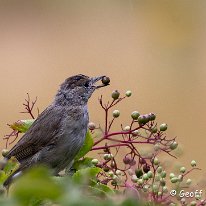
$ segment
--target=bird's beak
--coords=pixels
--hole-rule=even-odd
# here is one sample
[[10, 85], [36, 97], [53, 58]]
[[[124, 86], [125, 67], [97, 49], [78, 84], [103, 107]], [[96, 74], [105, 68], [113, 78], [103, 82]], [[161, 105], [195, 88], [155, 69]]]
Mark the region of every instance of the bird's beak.
[[97, 82], [101, 80], [102, 82], [102, 79], [106, 76], [101, 76], [97, 77], [92, 77], [91, 80], [94, 87], [95, 85], [96, 89], [103, 87], [110, 85], [109, 84], [105, 84], [101, 82], [101, 84], [100, 85], [96, 85]]

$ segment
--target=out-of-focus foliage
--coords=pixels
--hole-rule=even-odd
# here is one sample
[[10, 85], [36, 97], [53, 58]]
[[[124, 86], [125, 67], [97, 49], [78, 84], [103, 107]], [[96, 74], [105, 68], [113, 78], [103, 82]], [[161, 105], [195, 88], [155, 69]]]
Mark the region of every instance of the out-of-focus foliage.
[[[66, 206], [75, 205], [96, 205], [101, 206], [106, 205], [110, 206], [115, 205], [119, 205], [130, 206], [137, 205], [137, 200], [133, 200], [121, 201], [117, 204], [115, 200], [115, 195], [114, 191], [105, 185], [96, 182], [96, 176], [100, 171], [100, 169], [95, 167], [80, 170], [73, 175], [73, 177], [66, 176], [64, 177], [52, 177], [49, 170], [44, 167], [35, 167], [26, 173], [16, 181], [14, 183], [10, 188], [9, 197], [6, 197], [3, 188], [1, 188], [0, 205], [3, 206], [24, 206], [31, 205], [29, 206], [47, 205], [56, 205]], [[105, 193], [107, 196], [106, 200], [104, 197]], [[87, 182], [84, 180], [90, 180]]]

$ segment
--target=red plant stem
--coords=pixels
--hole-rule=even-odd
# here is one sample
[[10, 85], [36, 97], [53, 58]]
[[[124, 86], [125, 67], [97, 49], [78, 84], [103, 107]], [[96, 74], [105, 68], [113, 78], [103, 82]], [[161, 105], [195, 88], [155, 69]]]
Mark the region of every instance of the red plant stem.
[[193, 168], [191, 169], [181, 176], [185, 177], [183, 176], [185, 176], [194, 170], [202, 170], [199, 168]]
[[105, 137], [108, 133], [108, 110], [106, 107], [105, 112], [105, 133], [104, 131]]
[[127, 146], [131, 148], [132, 149], [127, 143], [122, 143], [124, 144], [116, 144], [104, 146], [96, 147], [94, 147], [90, 150], [99, 150], [108, 148], [115, 147]]

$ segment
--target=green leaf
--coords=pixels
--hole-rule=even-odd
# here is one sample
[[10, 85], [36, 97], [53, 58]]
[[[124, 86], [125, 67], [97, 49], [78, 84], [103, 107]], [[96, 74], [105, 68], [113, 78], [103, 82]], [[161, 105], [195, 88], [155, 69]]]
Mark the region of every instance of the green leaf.
[[28, 203], [32, 203], [36, 202], [36, 203], [42, 200], [56, 200], [62, 195], [63, 191], [59, 184], [53, 180], [48, 169], [44, 167], [35, 167], [30, 170], [30, 171], [26, 173], [20, 178], [16, 182], [12, 191], [12, 196], [14, 196], [16, 200], [21, 204], [19, 205], [31, 205]]
[[98, 182], [98, 183], [95, 181], [91, 181], [90, 186], [95, 193], [95, 195], [111, 195], [116, 193], [111, 189], [111, 188], [104, 184]]
[[90, 167], [94, 167], [94, 164], [92, 162], [93, 158], [86, 157], [81, 160], [75, 161], [72, 167], [73, 168], [76, 170], [84, 169]]
[[101, 171], [103, 171], [99, 168], [97, 167], [93, 167], [91, 168], [87, 168], [79, 170], [74, 174], [72, 178], [74, 182], [82, 184], [87, 184], [91, 183], [91, 180], [95, 180], [96, 179], [96, 175]]
[[4, 170], [5, 174], [8, 176], [9, 175], [17, 169], [18, 169], [19, 165], [19, 164], [18, 160], [14, 157], [11, 157], [7, 162], [3, 170]]
[[75, 161], [78, 160], [87, 154], [91, 149], [94, 143], [93, 140], [91, 133], [88, 131], [86, 135], [86, 137], [83, 145], [78, 153], [75, 157]]
[[27, 120], [20, 120], [10, 125], [10, 127], [14, 130], [19, 131], [21, 133], [25, 133], [31, 126], [35, 120], [36, 119], [29, 119]]
[[6, 180], [7, 176], [4, 171], [0, 170], [0, 185], [3, 184], [4, 181]]

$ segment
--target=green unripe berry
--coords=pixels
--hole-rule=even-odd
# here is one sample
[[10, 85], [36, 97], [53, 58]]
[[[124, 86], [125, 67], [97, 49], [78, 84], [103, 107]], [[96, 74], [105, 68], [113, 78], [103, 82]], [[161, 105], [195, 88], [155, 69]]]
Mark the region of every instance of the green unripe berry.
[[138, 181], [138, 179], [136, 175], [132, 175], [131, 180], [133, 183], [137, 183]]
[[170, 149], [174, 150], [175, 149], [177, 148], [178, 144], [178, 143], [174, 141], [174, 142], [170, 144]]
[[116, 175], [120, 175], [121, 177], [122, 173], [120, 170], [119, 170], [116, 170]]
[[161, 178], [160, 180], [160, 184], [161, 186], [165, 186], [166, 184], [166, 183], [165, 179]]
[[158, 196], [161, 196], [162, 194], [162, 192], [160, 190], [158, 193]]
[[112, 178], [113, 180], [117, 181], [118, 180], [118, 176], [117, 175], [113, 175]]
[[113, 177], [114, 175], [113, 171], [109, 171], [108, 174], [110, 177]]
[[114, 100], [117, 100], [119, 98], [120, 94], [117, 89], [116, 91], [115, 89], [115, 91], [113, 91], [111, 95]]
[[103, 157], [105, 160], [109, 160], [109, 154], [104, 154]]
[[163, 179], [164, 178], [166, 177], [166, 171], [162, 171], [160, 175]]
[[149, 177], [147, 178], [152, 178], [153, 176], [153, 175], [152, 171], [148, 171], [147, 176]]
[[192, 181], [191, 179], [187, 179], [186, 182], [187, 185], [189, 185], [193, 182]]
[[3, 149], [2, 152], [2, 156], [4, 157], [8, 154], [9, 150], [7, 149]]
[[96, 127], [95, 123], [91, 122], [89, 122], [88, 127], [90, 130], [94, 130]]
[[177, 177], [173, 177], [172, 179], [171, 177], [171, 182], [174, 183], [178, 182], [178, 178]]
[[157, 157], [155, 157], [153, 161], [154, 165], [158, 165], [159, 163], [159, 161]]
[[144, 174], [142, 178], [144, 179], [142, 180], [148, 180], [149, 178], [147, 174]]
[[147, 119], [145, 115], [140, 115], [138, 118], [138, 122], [140, 125], [145, 124], [147, 123]]
[[137, 111], [133, 111], [131, 115], [131, 117], [135, 120], [137, 120], [140, 115], [141, 114]]
[[152, 133], [156, 133], [158, 130], [156, 126], [154, 126], [151, 130]]
[[154, 184], [153, 183], [152, 188], [153, 192], [156, 193], [158, 192], [158, 185]]
[[191, 166], [194, 167], [196, 166], [196, 161], [194, 160], [191, 161]]
[[128, 98], [129, 97], [133, 94], [132, 93], [129, 89], [128, 92], [127, 90], [125, 94]]
[[192, 206], [196, 206], [197, 205], [196, 201], [192, 201], [191, 203], [190, 201], [190, 205]]
[[157, 182], [160, 181], [161, 178], [160, 175], [156, 175], [155, 178], [156, 183]]
[[148, 192], [150, 186], [148, 185], [144, 185], [143, 187], [143, 191], [146, 192]]
[[113, 117], [116, 118], [120, 116], [120, 111], [118, 110], [114, 110], [113, 113]]
[[164, 123], [160, 125], [160, 131], [166, 131], [168, 126], [166, 125], [168, 124]]
[[175, 175], [174, 173], [170, 173], [169, 178], [170, 176], [170, 179], [176, 176]]
[[185, 173], [186, 169], [185, 167], [181, 167], [180, 170], [181, 173]]
[[163, 186], [162, 191], [163, 189], [163, 193], [167, 193], [168, 191], [168, 190], [167, 186]]
[[157, 169], [157, 172], [160, 173], [162, 172], [162, 167], [160, 165]]
[[98, 159], [92, 159], [91, 163], [95, 165], [97, 165], [99, 163]]
[[143, 179], [138, 179], [137, 183], [139, 184], [137, 185], [143, 185], [144, 181]]

